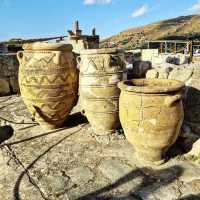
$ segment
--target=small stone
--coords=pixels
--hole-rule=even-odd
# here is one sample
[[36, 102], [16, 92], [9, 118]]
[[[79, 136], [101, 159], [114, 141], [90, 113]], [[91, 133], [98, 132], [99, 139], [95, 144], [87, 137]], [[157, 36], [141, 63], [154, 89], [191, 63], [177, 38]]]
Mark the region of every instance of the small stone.
[[108, 145], [110, 143], [111, 137], [112, 136], [106, 135], [94, 135], [96, 141], [101, 144]]
[[159, 74], [157, 70], [155, 69], [150, 69], [152, 70], [148, 70], [146, 74], [146, 78], [149, 79], [151, 79], [158, 78]]
[[159, 74], [158, 78], [161, 79], [167, 79], [169, 75], [168, 68], [163, 68], [159, 69]]
[[93, 180], [94, 176], [94, 174], [90, 168], [88, 167], [81, 166], [81, 167], [76, 168], [71, 170], [65, 173], [69, 176], [73, 183], [78, 184], [76, 185], [81, 185], [86, 183], [92, 180]]
[[191, 151], [187, 154], [190, 155], [195, 156], [199, 158], [200, 160], [200, 139], [198, 139], [193, 145]]

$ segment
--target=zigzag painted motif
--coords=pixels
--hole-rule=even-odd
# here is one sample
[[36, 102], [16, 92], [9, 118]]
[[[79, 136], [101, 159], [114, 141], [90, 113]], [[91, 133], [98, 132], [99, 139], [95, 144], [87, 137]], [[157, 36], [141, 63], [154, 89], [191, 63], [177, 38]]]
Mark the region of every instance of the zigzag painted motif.
[[46, 110], [47, 109], [52, 111], [55, 110], [53, 111], [60, 110], [61, 107], [62, 109], [68, 107], [66, 105], [68, 104], [63, 102], [58, 102], [54, 104], [49, 105], [51, 104], [43, 104], [41, 107], [41, 109], [45, 109]]
[[[43, 64], [42, 65], [49, 66], [49, 65], [51, 61], [53, 65], [55, 66], [56, 64], [54, 62], [52, 62], [54, 55], [55, 57], [55, 54], [49, 53], [47, 54], [52, 54], [50, 57], [49, 55], [38, 59], [39, 58], [35, 58], [35, 57], [30, 55], [30, 51], [28, 54], [30, 56], [25, 55], [23, 61], [22, 65], [25, 66], [30, 67], [33, 65], [29, 65], [30, 60], [32, 64], [33, 62], [34, 64], [33, 68], [35, 68], [37, 62], [37, 64], [39, 67], [40, 65], [39, 63]], [[34, 52], [31, 53], [34, 54]], [[42, 52], [41, 52], [42, 54], [44, 53]]]
[[58, 89], [61, 91], [50, 90], [52, 89], [48, 90], [46, 90], [40, 89], [39, 91], [35, 89], [24, 89], [24, 87], [21, 88], [21, 93], [23, 94], [27, 94], [32, 97], [43, 98], [57, 98], [65, 96], [66, 98], [69, 94], [70, 96], [73, 92], [70, 90], [65, 90], [63, 91], [62, 89]]
[[48, 84], [55, 84], [55, 82], [58, 81], [56, 84], [58, 84], [59, 81], [62, 84], [63, 82], [63, 84], [67, 82], [67, 80], [68, 74], [64, 75], [65, 76], [61, 75], [56, 75], [51, 81], [50, 78], [48, 76], [36, 77], [24, 77], [26, 76], [21, 77], [21, 83], [24, 84], [33, 84], [33, 83], [37, 85], [41, 85], [45, 83]]
[[21, 73], [26, 76], [27, 75], [29, 76], [34, 75], [32, 76], [47, 75], [60, 74], [69, 73], [67, 72], [71, 69], [70, 68], [64, 67], [54, 67], [56, 68], [48, 69], [37, 69], [33, 68], [35, 69], [30, 68], [26, 69], [21, 69]]

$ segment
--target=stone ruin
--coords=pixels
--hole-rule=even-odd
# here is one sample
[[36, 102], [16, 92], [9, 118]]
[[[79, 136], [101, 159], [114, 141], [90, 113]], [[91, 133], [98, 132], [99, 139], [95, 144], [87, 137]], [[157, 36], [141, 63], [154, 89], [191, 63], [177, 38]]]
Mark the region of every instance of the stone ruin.
[[[144, 50], [141, 52], [126, 52], [126, 60], [128, 79], [135, 77], [140, 78], [174, 79], [182, 81], [186, 84], [186, 88], [184, 92], [184, 99], [185, 119], [181, 130], [181, 134], [177, 142], [172, 148], [168, 155], [169, 161], [161, 167], [148, 167], [140, 166], [133, 156], [134, 150], [125, 139], [121, 129], [116, 134], [109, 137], [101, 137], [97, 138], [91, 137], [92, 133], [86, 119], [81, 115], [79, 106], [75, 107], [64, 127], [55, 131], [43, 131], [36, 123], [32, 121], [31, 117], [19, 95], [8, 96], [8, 94], [20, 92], [17, 81], [18, 73], [18, 63], [15, 54], [0, 54], [0, 92], [2, 96], [0, 99], [0, 120], [1, 126], [7, 127], [1, 134], [0, 141], [0, 168], [1, 172], [0, 179], [0, 197], [6, 200], [17, 199], [39, 200], [48, 199], [52, 200], [67, 199], [102, 199], [159, 200], [157, 199], [169, 200], [200, 199], [200, 172], [199, 159], [200, 151], [199, 136], [200, 126], [200, 63], [195, 60], [195, 62], [189, 62], [186, 57], [179, 62], [176, 59], [184, 55], [160, 55], [156, 50], [152, 50], [153, 54]], [[94, 30], [92, 36], [87, 37], [83, 35], [76, 21], [74, 30], [70, 32], [69, 40], [75, 47], [77, 54], [81, 48], [98, 48], [99, 39]], [[13, 126], [14, 134], [8, 127]]]
[[[184, 93], [183, 100], [185, 116], [184, 123], [182, 127], [183, 135], [182, 133], [181, 137], [186, 138], [187, 144], [183, 142], [185, 145], [186, 150], [199, 135], [200, 129], [200, 92], [199, 94], [200, 88], [200, 64], [198, 55], [194, 55], [193, 59], [191, 62], [189, 55], [168, 53], [159, 53], [157, 49], [143, 49], [140, 53], [140, 61], [134, 61], [134, 54], [132, 54], [132, 68], [128, 70], [128, 75], [130, 79], [134, 77], [141, 77], [149, 79], [169, 79], [178, 80], [184, 82], [186, 86]], [[192, 150], [191, 152], [195, 153], [196, 156], [200, 154], [196, 153], [200, 151], [198, 146], [199, 142], [194, 146], [196, 150]], [[135, 60], [138, 60], [137, 55]], [[187, 132], [185, 135], [185, 131]]]
[[18, 77], [18, 70], [19, 64], [17, 60], [16, 55], [15, 53], [2, 53], [4, 54], [0, 54], [0, 95], [2, 95], [15, 94], [19, 92]]
[[67, 38], [67, 43], [68, 43], [72, 44], [73, 48], [73, 51], [78, 54], [79, 54], [81, 50], [86, 49], [94, 49], [99, 48], [99, 35], [96, 35], [96, 30], [94, 27], [92, 30], [92, 34], [90, 35], [84, 35], [83, 36], [82, 31], [79, 27], [79, 22], [77, 21], [74, 22], [73, 30], [68, 30], [69, 36], [68, 40]]

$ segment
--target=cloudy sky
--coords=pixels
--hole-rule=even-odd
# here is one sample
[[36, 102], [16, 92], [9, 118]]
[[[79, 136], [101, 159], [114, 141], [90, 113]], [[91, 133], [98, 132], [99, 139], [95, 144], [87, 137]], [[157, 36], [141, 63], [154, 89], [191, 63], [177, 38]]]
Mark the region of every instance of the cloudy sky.
[[81, 27], [85, 33], [90, 33], [91, 27], [96, 26], [98, 34], [103, 38], [113, 35], [125, 29], [143, 25], [153, 22], [178, 16], [194, 14], [200, 14], [200, 0], [0, 0], [0, 19], [1, 23], [0, 34], [0, 41], [12, 38], [33, 38], [66, 35], [68, 29], [70, 29], [73, 21], [77, 19], [80, 21]]

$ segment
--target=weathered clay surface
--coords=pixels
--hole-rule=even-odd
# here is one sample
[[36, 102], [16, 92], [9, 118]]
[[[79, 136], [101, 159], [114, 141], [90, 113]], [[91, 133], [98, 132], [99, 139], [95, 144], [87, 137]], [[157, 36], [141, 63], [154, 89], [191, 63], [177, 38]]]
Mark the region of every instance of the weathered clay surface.
[[123, 76], [123, 63], [120, 57], [121, 52], [116, 49], [94, 49], [92, 50], [85, 50], [81, 52], [80, 61], [80, 74], [79, 85], [80, 99], [81, 105], [89, 122], [90, 122], [93, 130], [96, 135], [107, 135], [113, 133], [119, 125], [118, 108], [120, 90], [117, 87], [117, 83], [122, 80]]
[[184, 85], [182, 82], [176, 81], [171, 81], [164, 79], [151, 79], [147, 80], [143, 79], [134, 79], [130, 81], [121, 81], [118, 85], [121, 90], [119, 107], [120, 111], [120, 120], [126, 136], [129, 142], [134, 145], [137, 155], [139, 160], [144, 161], [155, 163], [160, 163], [165, 155], [170, 146], [173, 145], [177, 138], [181, 127], [184, 115], [183, 111], [183, 107], [181, 99], [181, 90]]
[[24, 45], [24, 51], [18, 52], [17, 55], [20, 63], [19, 78], [20, 90], [23, 98], [28, 108], [31, 113], [33, 118], [40, 123], [43, 127], [49, 129], [59, 128], [68, 116], [74, 105], [77, 99], [78, 77], [75, 60], [74, 56], [72, 52], [72, 46], [65, 44], [32, 43], [32, 44]]
[[161, 166], [153, 167], [146, 167], [139, 165], [135, 158], [133, 148], [125, 139], [117, 136], [111, 140], [110, 145], [98, 144], [89, 133], [90, 126], [78, 112], [80, 108], [76, 107], [72, 114], [65, 123], [64, 128], [54, 131], [44, 131], [33, 121], [20, 96], [0, 97], [0, 117], [1, 125], [11, 125], [15, 131], [13, 136], [8, 140], [1, 143], [0, 154], [0, 197], [4, 200], [69, 200], [85, 199], [90, 200], [101, 199], [124, 200], [161, 200], [190, 199], [199, 199], [200, 183], [200, 165], [193, 163], [187, 160], [182, 156], [171, 158], [168, 162]]

